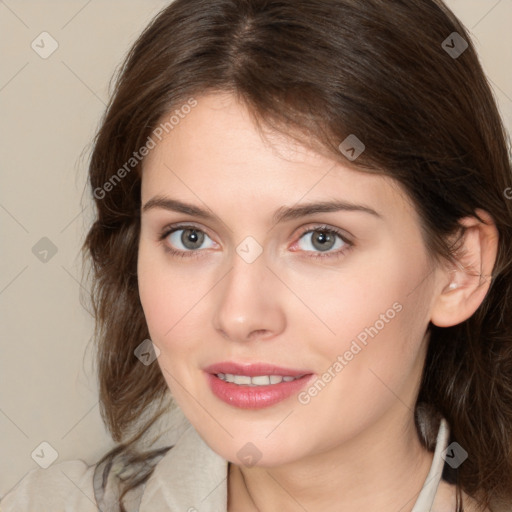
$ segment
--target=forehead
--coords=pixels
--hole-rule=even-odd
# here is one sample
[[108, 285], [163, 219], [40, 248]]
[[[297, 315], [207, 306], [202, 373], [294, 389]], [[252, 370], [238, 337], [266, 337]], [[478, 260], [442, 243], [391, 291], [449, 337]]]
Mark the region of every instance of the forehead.
[[336, 160], [303, 145], [282, 133], [268, 130], [262, 136], [246, 106], [238, 102], [234, 96], [226, 93], [215, 93], [197, 97], [197, 105], [181, 118], [145, 158], [142, 176], [142, 203], [156, 195], [172, 195], [196, 203], [201, 200], [216, 209], [237, 204], [246, 208], [262, 208], [317, 200], [334, 199], [365, 203], [389, 216], [415, 216], [412, 205], [399, 185], [391, 178], [350, 168], [342, 156]]

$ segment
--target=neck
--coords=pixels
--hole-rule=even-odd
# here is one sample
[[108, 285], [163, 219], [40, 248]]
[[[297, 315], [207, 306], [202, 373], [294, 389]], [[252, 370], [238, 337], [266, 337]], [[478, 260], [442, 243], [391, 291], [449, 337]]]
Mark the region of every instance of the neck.
[[229, 511], [243, 510], [249, 512], [270, 512], [275, 510], [321, 512], [348, 511], [410, 512], [422, 487], [432, 462], [433, 455], [422, 447], [415, 427], [412, 413], [408, 411], [405, 417], [403, 413], [397, 429], [397, 417], [385, 419], [348, 442], [334, 449], [277, 467], [266, 468], [254, 466], [250, 468], [230, 464], [228, 492], [229, 496]]

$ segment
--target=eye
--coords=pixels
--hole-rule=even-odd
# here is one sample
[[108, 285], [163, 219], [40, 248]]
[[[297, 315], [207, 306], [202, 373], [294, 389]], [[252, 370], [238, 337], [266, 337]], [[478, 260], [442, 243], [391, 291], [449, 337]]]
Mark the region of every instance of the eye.
[[210, 237], [202, 230], [194, 226], [185, 225], [187, 226], [176, 226], [169, 229], [165, 229], [158, 239], [165, 242], [163, 247], [170, 253], [181, 256], [195, 256], [199, 253], [198, 249], [205, 249], [213, 247], [213, 244], [208, 247], [202, 247], [206, 239], [210, 240], [214, 244]]
[[344, 255], [353, 245], [342, 232], [337, 229], [327, 226], [316, 226], [303, 232], [297, 244], [300, 250], [310, 252], [319, 251], [319, 254], [312, 254], [311, 257], [336, 257]]
[[[318, 258], [333, 257], [341, 257], [354, 245], [339, 229], [323, 225], [304, 230], [300, 236], [298, 241], [291, 249], [295, 251], [297, 245], [299, 250], [311, 253], [308, 257]], [[192, 225], [180, 225], [182, 226], [166, 227], [159, 237], [160, 241], [164, 242], [164, 249], [171, 254], [182, 257], [199, 256], [203, 253], [202, 249], [214, 248], [217, 244], [201, 229]], [[205, 248], [203, 245], [206, 240], [210, 240], [211, 244]]]

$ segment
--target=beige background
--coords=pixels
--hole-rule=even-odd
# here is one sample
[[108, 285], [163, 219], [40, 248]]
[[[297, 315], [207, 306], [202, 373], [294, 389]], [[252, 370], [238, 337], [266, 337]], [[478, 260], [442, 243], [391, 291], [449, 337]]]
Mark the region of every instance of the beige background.
[[[2, 59], [0, 70], [0, 152], [1, 157], [0, 212], [1, 239], [0, 302], [2, 333], [0, 367], [0, 497], [30, 469], [37, 466], [30, 454], [45, 440], [58, 452], [58, 461], [77, 457], [92, 463], [113, 444], [100, 421], [91, 348], [92, 320], [79, 303], [80, 262], [78, 252], [92, 213], [90, 202], [84, 191], [86, 167], [91, 141], [108, 98], [109, 80], [122, 57], [143, 27], [168, 2], [161, 0], [94, 0], [72, 1], [0, 0], [0, 24]], [[512, 15], [512, 0], [448, 0], [449, 5], [470, 30], [492, 84], [508, 129], [512, 128]], [[58, 44], [57, 51], [43, 60], [30, 45], [45, 30]], [[41, 261], [31, 250], [44, 237], [48, 238], [58, 252], [48, 253], [46, 262]], [[45, 39], [44, 49], [40, 43], [39, 52], [51, 50], [51, 39]]]

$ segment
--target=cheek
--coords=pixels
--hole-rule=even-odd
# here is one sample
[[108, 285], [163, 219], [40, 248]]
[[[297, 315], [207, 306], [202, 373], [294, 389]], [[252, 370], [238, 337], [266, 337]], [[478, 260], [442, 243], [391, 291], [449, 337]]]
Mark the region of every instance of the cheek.
[[[142, 240], [139, 247], [138, 262], [138, 285], [140, 298], [151, 340], [160, 350], [160, 355], [157, 360], [161, 366], [167, 355], [167, 343], [179, 323], [179, 312], [176, 304], [180, 303], [177, 298], [181, 292], [175, 285], [171, 286], [165, 272], [162, 272], [162, 265], [154, 255], [154, 251], [149, 251]], [[166, 381], [169, 376], [163, 371]]]
[[387, 350], [404, 349], [404, 345], [410, 345], [426, 326], [428, 315], [428, 283], [423, 282], [428, 274], [428, 265], [421, 254], [412, 255], [399, 247], [390, 246], [380, 250], [378, 257], [370, 253], [360, 256], [345, 270], [320, 272], [313, 281], [309, 276], [303, 278], [302, 289], [307, 291], [307, 303], [324, 325], [318, 324], [322, 330], [323, 346], [330, 353], [348, 350], [354, 340], [360, 341], [363, 347], [374, 339], [373, 345], [385, 346]]
[[147, 263], [143, 253], [139, 253], [138, 276], [139, 295], [148, 327], [153, 341], [158, 343], [163, 337], [166, 331], [172, 327], [174, 318], [171, 305], [169, 299], [172, 292], [168, 287], [165, 279], [159, 271], [159, 266]]
[[138, 257], [138, 277], [139, 295], [149, 329], [154, 338], [153, 342], [165, 342], [171, 339], [177, 330], [189, 321], [187, 312], [191, 310], [200, 297], [205, 293], [201, 291], [201, 280], [195, 279], [183, 271], [183, 267], [178, 265], [171, 265], [168, 257], [162, 249], [152, 247], [149, 241], [141, 240]]
[[197, 313], [194, 307], [201, 295], [199, 291], [177, 275], [175, 271], [170, 271], [169, 266], [156, 257], [141, 244], [139, 251], [138, 268], [138, 278], [139, 294], [151, 340], [158, 348], [160, 352], [157, 362], [172, 394], [176, 398], [180, 398], [181, 388], [177, 383], [191, 380], [184, 375], [188, 371], [186, 365], [180, 364], [185, 360], [189, 360], [195, 349], [192, 342], [191, 329], [198, 325]]
[[198, 272], [196, 266], [173, 264], [165, 253], [160, 254], [151, 246], [142, 242], [139, 249], [138, 264], [138, 274], [139, 294], [151, 340], [161, 350], [157, 361], [173, 395], [178, 397], [182, 392], [180, 387], [176, 382], [188, 382], [187, 387], [193, 389], [197, 384], [198, 354], [204, 354], [205, 338], [213, 336], [205, 329], [211, 292], [214, 285], [210, 280], [207, 272]]
[[[365, 416], [370, 409], [379, 410], [395, 401], [397, 396], [407, 399], [419, 380], [423, 355], [423, 340], [428, 323], [431, 288], [430, 281], [424, 277], [428, 275], [428, 265], [418, 254], [415, 260], [409, 253], [391, 250], [369, 264], [362, 261], [352, 268], [350, 272], [339, 276], [337, 280], [316, 283], [315, 307], [322, 312], [322, 319], [334, 333], [325, 332], [322, 337], [323, 342], [311, 346], [311, 352], [321, 353], [325, 364], [320, 368], [322, 380], [330, 381], [325, 387], [331, 388], [318, 401], [319, 409], [324, 410], [328, 416], [335, 413], [331, 406], [342, 398], [341, 408], [348, 414], [357, 411]], [[311, 333], [310, 339], [315, 340]]]

